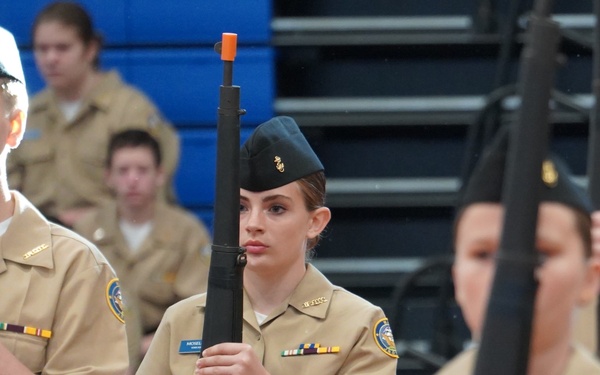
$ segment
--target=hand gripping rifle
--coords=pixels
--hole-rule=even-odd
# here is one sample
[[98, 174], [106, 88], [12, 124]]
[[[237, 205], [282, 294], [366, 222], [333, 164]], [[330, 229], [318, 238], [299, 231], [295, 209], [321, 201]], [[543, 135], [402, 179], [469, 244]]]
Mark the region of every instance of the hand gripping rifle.
[[488, 304], [474, 375], [521, 375], [527, 372], [535, 297], [537, 285], [534, 275], [537, 259], [535, 243], [538, 209], [542, 184], [540, 177], [543, 161], [547, 153], [550, 133], [548, 123], [550, 98], [554, 82], [558, 44], [560, 35], [558, 25], [549, 19], [551, 0], [537, 0], [530, 22], [526, 43], [521, 56], [521, 79], [519, 87], [521, 102], [516, 124], [512, 124], [507, 161], [506, 179], [503, 188], [503, 202], [505, 209], [504, 223], [496, 267], [496, 271]]
[[233, 64], [236, 52], [237, 34], [224, 33], [222, 42], [215, 44], [215, 50], [220, 53], [224, 64], [223, 83], [220, 87], [220, 99], [218, 113], [216, 176], [214, 219], [214, 235], [208, 280], [208, 286], [202, 340], [202, 350], [222, 342], [241, 342], [243, 321], [243, 270], [246, 263], [245, 251], [239, 245], [239, 218], [240, 186], [239, 178], [240, 118], [246, 111], [239, 108], [240, 94], [240, 86], [232, 86]]

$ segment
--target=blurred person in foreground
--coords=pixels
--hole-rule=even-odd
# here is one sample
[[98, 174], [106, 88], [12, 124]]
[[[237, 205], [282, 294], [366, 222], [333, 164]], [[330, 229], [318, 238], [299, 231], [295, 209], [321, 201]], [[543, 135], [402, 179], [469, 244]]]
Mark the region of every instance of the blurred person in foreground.
[[[536, 249], [539, 253], [539, 264], [535, 270], [535, 275], [539, 283], [535, 301], [528, 369], [527, 375], [569, 375], [600, 374], [600, 363], [574, 336], [574, 323], [580, 310], [593, 301], [598, 292], [599, 273], [596, 261], [592, 256], [591, 219], [592, 205], [585, 193], [571, 181], [571, 176], [566, 166], [557, 156], [547, 156], [539, 175], [543, 182], [539, 206], [536, 238]], [[474, 171], [466, 188], [455, 223], [455, 260], [453, 271], [456, 299], [460, 306], [475, 343], [473, 347], [460, 354], [436, 374], [440, 375], [467, 374], [472, 373], [477, 355], [477, 343], [481, 337], [484, 319], [495, 269], [495, 261], [501, 236], [504, 210], [501, 199], [508, 143], [508, 131], [501, 131]]]
[[23, 195], [9, 189], [6, 177], [6, 159], [9, 152], [18, 146], [25, 130], [28, 99], [18, 51], [12, 34], [0, 27], [0, 136], [4, 144], [0, 156], [0, 289], [2, 294], [0, 308], [0, 375], [47, 374], [70, 374], [123, 375], [128, 367], [127, 342], [123, 314], [124, 308], [118, 281], [112, 268], [95, 246], [69, 230], [47, 221]]

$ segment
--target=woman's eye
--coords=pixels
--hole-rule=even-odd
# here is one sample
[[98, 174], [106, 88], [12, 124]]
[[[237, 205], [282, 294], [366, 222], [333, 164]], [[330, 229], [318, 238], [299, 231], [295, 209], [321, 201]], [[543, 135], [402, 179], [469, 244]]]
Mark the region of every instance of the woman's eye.
[[480, 260], [488, 260], [492, 259], [494, 254], [493, 253], [492, 251], [483, 250], [479, 250], [474, 253], [475, 258], [476, 258]]
[[273, 205], [270, 209], [270, 211], [277, 214], [282, 213], [286, 210], [285, 209], [283, 206], [279, 205]]
[[245, 207], [243, 204], [240, 204], [240, 213], [243, 212], [247, 211], [246, 205]]

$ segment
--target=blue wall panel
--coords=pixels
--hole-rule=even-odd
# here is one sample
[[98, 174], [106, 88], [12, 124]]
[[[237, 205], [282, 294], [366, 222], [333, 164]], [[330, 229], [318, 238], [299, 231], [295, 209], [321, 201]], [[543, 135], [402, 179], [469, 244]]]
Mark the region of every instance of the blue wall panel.
[[176, 43], [208, 43], [213, 44], [220, 39], [223, 32], [232, 32], [238, 34], [238, 43], [266, 44], [270, 39], [271, 0], [188, 0], [162, 1], [132, 0], [127, 13], [128, 19], [127, 23], [130, 42], [143, 43], [153, 42]]
[[[207, 208], [212, 209], [214, 202], [215, 176], [216, 166], [216, 151], [217, 129], [197, 129], [195, 130], [184, 130], [180, 131], [181, 144], [181, 152], [179, 169], [175, 178], [175, 184], [177, 196], [180, 203], [185, 206], [193, 209], [202, 208]], [[240, 138], [242, 143], [248, 138], [253, 129], [246, 128], [241, 130]]]
[[[160, 1], [138, 0], [82, 0], [81, 2], [93, 17], [96, 27], [103, 34], [107, 45], [155, 44], [213, 44], [220, 39], [223, 32], [231, 32], [238, 33], [238, 43], [266, 44], [270, 39], [271, 0], [178, 0]], [[30, 31], [35, 15], [51, 0], [5, 0], [0, 3], [0, 25], [12, 31], [20, 45], [27, 45], [31, 43]]]

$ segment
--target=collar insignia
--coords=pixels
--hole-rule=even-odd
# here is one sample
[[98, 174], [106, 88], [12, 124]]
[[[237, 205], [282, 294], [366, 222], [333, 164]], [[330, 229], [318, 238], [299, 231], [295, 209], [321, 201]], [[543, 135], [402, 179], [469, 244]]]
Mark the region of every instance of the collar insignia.
[[306, 308], [318, 305], [324, 303], [328, 302], [328, 300], [324, 297], [320, 297], [309, 301], [307, 301], [302, 304], [304, 308]]
[[25, 259], [25, 260], [42, 251], [49, 248], [49, 245], [45, 244], [43, 244], [31, 250], [24, 254], [23, 255], [23, 259]]

